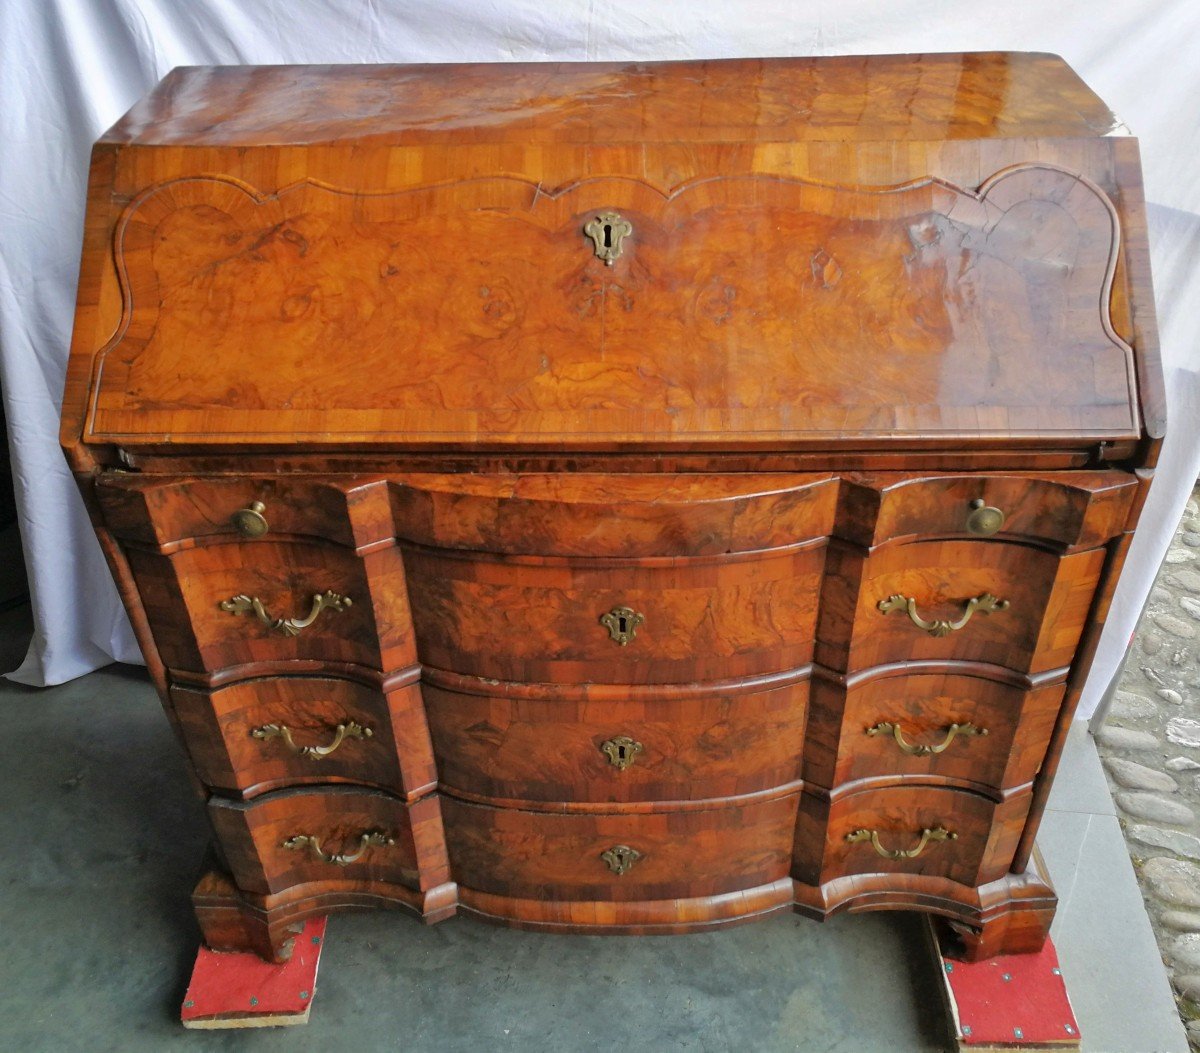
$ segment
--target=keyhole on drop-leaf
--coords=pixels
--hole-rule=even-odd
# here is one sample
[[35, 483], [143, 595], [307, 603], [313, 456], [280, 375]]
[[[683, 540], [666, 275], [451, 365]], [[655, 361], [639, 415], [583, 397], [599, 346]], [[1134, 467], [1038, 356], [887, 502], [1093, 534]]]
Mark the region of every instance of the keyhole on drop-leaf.
[[613, 262], [621, 253], [623, 240], [633, 234], [632, 224], [618, 213], [612, 212], [605, 212], [595, 216], [584, 225], [584, 234], [593, 241], [595, 255], [611, 266]]

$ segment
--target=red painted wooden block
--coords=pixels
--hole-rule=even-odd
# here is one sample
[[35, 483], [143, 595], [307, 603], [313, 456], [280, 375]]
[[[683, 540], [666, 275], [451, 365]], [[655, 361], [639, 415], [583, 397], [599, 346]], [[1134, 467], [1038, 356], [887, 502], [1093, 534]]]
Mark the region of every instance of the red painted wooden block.
[[948, 960], [939, 953], [937, 961], [943, 978], [952, 1031], [960, 1053], [989, 1053], [994, 1050], [1053, 1051], [1079, 1049], [1080, 1037], [1053, 942], [1048, 938], [1040, 952], [1032, 954], [1003, 955], [975, 963]]
[[257, 1027], [305, 1024], [308, 1019], [327, 922], [325, 916], [308, 920], [296, 940], [290, 961], [280, 964], [268, 962], [253, 953], [217, 953], [201, 945], [181, 1011], [184, 1027], [201, 1029]]

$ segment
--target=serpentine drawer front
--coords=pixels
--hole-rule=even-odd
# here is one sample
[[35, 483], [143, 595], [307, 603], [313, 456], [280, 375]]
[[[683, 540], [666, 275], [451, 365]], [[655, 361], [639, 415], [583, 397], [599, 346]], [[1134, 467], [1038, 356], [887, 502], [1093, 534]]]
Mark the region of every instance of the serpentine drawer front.
[[193, 898], [207, 943], [286, 959], [297, 923], [328, 910], [396, 905], [432, 923], [457, 912], [561, 932], [682, 933], [793, 910], [821, 919], [839, 911], [910, 907], [945, 917], [967, 958], [1039, 949], [1056, 905], [1033, 848], [1052, 779], [1150, 481], [1165, 427], [1136, 142], [1061, 60], [1048, 55], [988, 54], [620, 64], [176, 69], [95, 146], [62, 439], [157, 687], [206, 802], [217, 846]]
[[966, 786], [998, 790], [1030, 783], [1041, 765], [1066, 690], [1062, 678], [1027, 689], [1022, 678], [1005, 673], [908, 672], [908, 667], [893, 667], [844, 689], [835, 676], [814, 677], [804, 773], [806, 778], [826, 787], [868, 779], [897, 781], [935, 777]]
[[436, 784], [436, 773], [416, 675], [399, 676], [387, 692], [350, 679], [310, 676], [268, 677], [244, 680], [210, 692], [181, 684], [171, 687], [172, 704], [185, 732], [191, 757], [202, 780], [217, 790], [249, 796], [280, 786], [346, 781], [367, 784], [412, 798]]

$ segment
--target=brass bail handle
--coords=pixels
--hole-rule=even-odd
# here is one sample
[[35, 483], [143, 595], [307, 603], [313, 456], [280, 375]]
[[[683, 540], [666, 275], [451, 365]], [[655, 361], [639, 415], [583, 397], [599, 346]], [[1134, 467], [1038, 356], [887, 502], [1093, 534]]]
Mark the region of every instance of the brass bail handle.
[[287, 636], [294, 637], [314, 623], [323, 610], [341, 611], [352, 606], [352, 599], [328, 590], [321, 594], [314, 594], [309, 614], [303, 618], [274, 618], [259, 598], [241, 594], [220, 602], [218, 606], [223, 611], [234, 614], [252, 614], [271, 631]]
[[370, 739], [374, 730], [351, 720], [336, 725], [332, 739], [326, 746], [298, 745], [294, 740], [291, 728], [281, 724], [267, 724], [251, 729], [251, 736], [260, 741], [275, 738], [280, 738], [288, 750], [302, 757], [318, 760], [333, 754], [343, 743], [346, 739]]
[[953, 723], [948, 726], [941, 742], [937, 744], [916, 744], [908, 742], [905, 738], [900, 724], [893, 722], [881, 722], [865, 730], [870, 737], [891, 734], [899, 749], [909, 755], [918, 756], [937, 755], [945, 751], [957, 736], [971, 737], [976, 736], [987, 736], [989, 733], [987, 728], [977, 726], [970, 722], [960, 723]]
[[891, 860], [910, 859], [919, 857], [930, 843], [956, 840], [959, 835], [941, 826], [922, 830], [919, 842], [913, 849], [886, 849], [881, 843], [877, 831], [873, 829], [858, 829], [847, 834], [845, 840], [849, 843], [869, 842], [878, 855]]
[[370, 830], [362, 833], [358, 839], [358, 850], [352, 853], [327, 853], [322, 849], [320, 839], [314, 835], [304, 834], [297, 834], [283, 841], [281, 847], [294, 851], [306, 850], [318, 861], [339, 867], [347, 866], [360, 860], [371, 847], [388, 847], [395, 843], [394, 838], [378, 830]]
[[914, 625], [931, 636], [944, 637], [965, 627], [976, 612], [984, 615], [1008, 609], [1009, 601], [999, 599], [990, 593], [986, 593], [966, 601], [964, 614], [955, 621], [938, 619], [934, 620], [926, 620], [918, 614], [916, 599], [897, 594], [880, 601], [877, 606], [878, 610], [885, 614], [893, 612], [905, 612]]

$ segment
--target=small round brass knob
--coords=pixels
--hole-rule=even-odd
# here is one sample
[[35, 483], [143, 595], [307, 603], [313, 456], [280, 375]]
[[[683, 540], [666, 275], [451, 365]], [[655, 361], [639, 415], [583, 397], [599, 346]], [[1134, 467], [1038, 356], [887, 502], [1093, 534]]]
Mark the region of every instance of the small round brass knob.
[[997, 507], [986, 505], [983, 499], [976, 499], [970, 502], [971, 511], [967, 517], [966, 528], [972, 534], [979, 536], [990, 536], [995, 534], [1003, 527], [1005, 520], [1005, 513]]
[[254, 501], [249, 507], [240, 509], [233, 513], [230, 520], [239, 533], [246, 537], [253, 538], [261, 537], [267, 534], [269, 529], [268, 523], [263, 514], [265, 507], [264, 503], [260, 501]]

